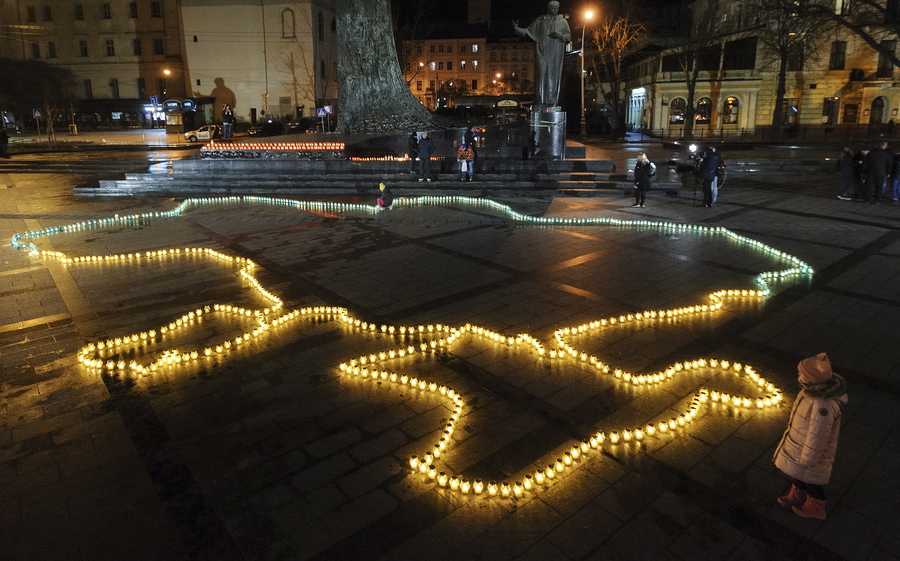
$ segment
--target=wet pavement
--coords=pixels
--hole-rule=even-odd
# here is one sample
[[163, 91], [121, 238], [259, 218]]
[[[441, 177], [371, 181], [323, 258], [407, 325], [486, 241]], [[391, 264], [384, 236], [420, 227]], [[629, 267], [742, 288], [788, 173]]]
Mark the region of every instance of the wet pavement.
[[[630, 199], [515, 198], [511, 209], [479, 200], [398, 200], [391, 211], [375, 212], [372, 199], [322, 198], [314, 204], [224, 200], [181, 206], [171, 199], [76, 199], [69, 189], [91, 179], [74, 173], [0, 173], [0, 234], [7, 240], [26, 231], [42, 234], [25, 241], [48, 253], [33, 255], [5, 243], [0, 252], [0, 559], [73, 559], [896, 559], [900, 554], [897, 473], [900, 357], [900, 205], [839, 202], [837, 178], [824, 174], [785, 178], [750, 172], [729, 176], [714, 208], [702, 208], [690, 194], [649, 196], [646, 208], [630, 208]], [[800, 519], [775, 503], [788, 484], [770, 461], [796, 394], [796, 362], [824, 350], [848, 381], [849, 393], [825, 521]], [[651, 143], [590, 144], [589, 157], [614, 159], [622, 167], [642, 149], [657, 161], [679, 156], [681, 150]], [[789, 271], [762, 286], [758, 274]], [[763, 160], [786, 154], [756, 150], [752, 157]], [[722, 290], [749, 292], [708, 298]]]

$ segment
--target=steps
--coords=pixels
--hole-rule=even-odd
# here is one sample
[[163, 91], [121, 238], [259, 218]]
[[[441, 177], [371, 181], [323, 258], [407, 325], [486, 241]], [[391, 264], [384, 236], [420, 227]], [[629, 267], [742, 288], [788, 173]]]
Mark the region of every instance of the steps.
[[[398, 196], [416, 196], [428, 194], [464, 194], [480, 196], [509, 191], [562, 196], [595, 197], [622, 197], [631, 195], [632, 185], [629, 174], [617, 173], [613, 162], [596, 160], [522, 160], [480, 157], [476, 166], [475, 181], [461, 183], [455, 158], [432, 161], [432, 182], [419, 182], [418, 177], [407, 173], [409, 161], [397, 160], [344, 159], [324, 160], [264, 160], [198, 158], [172, 161], [170, 166], [159, 166], [147, 173], [126, 173], [123, 179], [100, 180], [96, 187], [81, 187], [74, 189], [75, 194], [86, 196], [131, 196], [136, 195], [176, 197], [257, 195], [261, 196], [370, 195], [377, 193], [379, 182], [387, 183]], [[662, 169], [651, 191], [677, 195], [682, 186], [681, 178], [673, 169]]]

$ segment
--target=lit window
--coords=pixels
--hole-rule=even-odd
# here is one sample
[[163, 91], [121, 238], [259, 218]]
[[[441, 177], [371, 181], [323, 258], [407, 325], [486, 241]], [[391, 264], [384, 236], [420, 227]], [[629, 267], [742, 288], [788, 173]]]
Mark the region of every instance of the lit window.
[[460, 63], [460, 69], [462, 70], [466, 69], [466, 62], [465, 60], [461, 60]]
[[697, 109], [697, 113], [695, 117], [697, 124], [709, 124], [711, 120], [711, 114], [712, 104], [710, 98], [705, 97], [698, 100]]
[[472, 44], [471, 51], [472, 53], [476, 53], [479, 52], [479, 48], [478, 44]]
[[669, 120], [670, 124], [679, 125], [684, 125], [684, 116], [686, 105], [685, 99], [681, 98], [675, 98], [670, 102], [669, 109]]
[[478, 70], [479, 65], [478, 60], [473, 60], [472, 63], [472, 69], [474, 70]]
[[733, 97], [726, 97], [723, 107], [723, 124], [737, 124], [738, 122], [739, 102], [737, 98]]

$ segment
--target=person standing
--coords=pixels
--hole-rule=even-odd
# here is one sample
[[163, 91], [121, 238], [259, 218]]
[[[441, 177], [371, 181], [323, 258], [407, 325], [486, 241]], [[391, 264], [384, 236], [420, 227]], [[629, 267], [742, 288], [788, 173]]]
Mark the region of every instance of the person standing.
[[461, 144], [457, 152], [457, 161], [460, 165], [460, 181], [473, 181], [474, 155], [471, 146], [465, 144]]
[[793, 405], [786, 430], [776, 449], [773, 460], [777, 468], [794, 480], [787, 494], [777, 499], [778, 503], [801, 517], [826, 519], [824, 486], [829, 482], [836, 453], [841, 419], [841, 406], [848, 402], [845, 379], [833, 373], [830, 361], [825, 352], [815, 356], [802, 360], [798, 365], [798, 378], [802, 388]]
[[885, 190], [887, 177], [891, 174], [892, 169], [892, 157], [888, 149], [888, 143], [882, 140], [879, 147], [869, 153], [867, 175], [867, 186], [865, 199], [873, 203], [879, 202], [881, 196]]
[[413, 174], [415, 170], [415, 163], [418, 156], [418, 137], [416, 132], [411, 132], [408, 138], [408, 150], [409, 166], [408, 170], [409, 174]]
[[634, 169], [634, 188], [635, 202], [630, 206], [635, 207], [644, 207], [646, 191], [650, 187], [653, 174], [653, 164], [650, 162], [645, 153], [639, 153]]
[[841, 200], [851, 200], [852, 191], [853, 191], [856, 179], [855, 166], [851, 147], [844, 147], [842, 154], [837, 163], [837, 169], [841, 178], [841, 190], [837, 198]]
[[0, 124], [0, 158], [10, 159], [9, 150], [9, 137], [5, 127]]
[[894, 203], [900, 203], [900, 153], [894, 155], [893, 161], [892, 184], [892, 199]]
[[570, 28], [566, 19], [559, 15], [560, 3], [554, 0], [547, 3], [547, 13], [537, 18], [526, 28], [519, 28], [517, 20], [513, 21], [513, 30], [517, 35], [531, 38], [535, 43], [535, 62], [534, 103], [538, 106], [556, 106], [559, 94], [562, 71], [566, 46], [571, 40]]
[[708, 149], [699, 166], [699, 172], [703, 182], [703, 206], [708, 208], [712, 206], [713, 202], [712, 187], [717, 174], [719, 159], [717, 153], [712, 149]]
[[427, 132], [423, 132], [419, 141], [417, 154], [420, 161], [420, 182], [424, 181], [431, 182], [432, 180], [430, 173], [430, 160], [434, 152], [434, 145], [432, 140]]
[[855, 191], [854, 189], [853, 200], [865, 200], [867, 177], [868, 159], [870, 150], [866, 149], [862, 149], [854, 155]]
[[233, 128], [235, 117], [231, 105], [227, 104], [223, 107], [222, 117], [223, 127], [223, 141], [228, 142], [232, 141], [233, 135]]
[[478, 156], [477, 151], [477, 147], [478, 137], [476, 134], [476, 128], [472, 127], [467, 129], [464, 136], [464, 143], [471, 149], [472, 153], [472, 159], [470, 163], [473, 174], [474, 172], [474, 167]]

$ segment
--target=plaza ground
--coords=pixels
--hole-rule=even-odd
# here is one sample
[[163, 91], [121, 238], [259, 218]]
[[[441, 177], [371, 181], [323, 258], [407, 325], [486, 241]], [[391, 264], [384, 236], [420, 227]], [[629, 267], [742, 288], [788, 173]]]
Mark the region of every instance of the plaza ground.
[[[504, 202], [526, 215], [570, 222], [534, 223], [478, 201], [397, 205], [390, 212], [370, 212], [375, 198], [332, 197], [333, 206], [204, 203], [175, 216], [103, 224], [33, 239], [40, 248], [79, 257], [198, 247], [252, 260], [259, 283], [292, 310], [335, 305], [377, 328], [373, 333], [319, 312], [291, 320], [215, 358], [160, 369], [144, 376], [85, 367], [76, 358], [85, 345], [160, 328], [199, 308], [223, 304], [254, 309], [270, 305], [231, 262], [205, 256], [172, 256], [63, 264], [52, 255], [32, 256], [5, 243], [0, 254], [0, 559], [734, 559], [895, 559], [900, 558], [899, 418], [900, 407], [900, 205], [839, 202], [837, 177], [824, 173], [784, 175], [750, 171], [729, 177], [714, 208], [701, 208], [689, 191], [676, 198], [654, 193], [643, 209], [630, 207], [631, 199], [513, 198]], [[770, 297], [730, 297], [721, 311], [628, 322], [568, 336], [567, 342], [609, 365], [638, 375], [664, 371], [675, 363], [712, 358], [750, 365], [785, 394], [784, 402], [767, 408], [704, 405], [695, 421], [669, 434], [595, 448], [546, 485], [517, 497], [461, 495], [410, 469], [408, 457], [430, 451], [452, 415], [452, 404], [434, 392], [353, 375], [337, 367], [355, 358], [420, 343], [413, 337], [382, 333], [379, 326], [474, 325], [509, 337], [528, 333], [546, 349], [556, 348], [555, 330], [650, 310], [672, 310], [704, 303], [720, 289], [754, 290], [758, 273], [788, 268], [791, 260], [745, 241], [754, 240], [808, 264], [815, 272], [774, 281]], [[757, 396], [748, 380], [701, 367], [662, 383], [633, 384], [574, 360], [538, 356], [529, 346], [509, 346], [466, 333], [450, 347], [379, 362], [379, 368], [443, 384], [460, 393], [464, 406], [437, 470], [510, 484], [546, 466], [598, 431], [620, 432], [677, 416], [700, 388]], [[849, 393], [825, 521], [801, 519], [774, 503], [788, 483], [770, 462], [797, 390], [796, 363], [823, 350], [848, 381]], [[8, 241], [17, 233], [113, 217], [172, 210], [180, 202], [169, 199], [78, 199], [70, 189], [92, 179], [76, 173], [41, 173], [40, 162], [60, 157], [34, 154], [35, 173], [0, 173], [0, 234]], [[253, 323], [232, 314], [212, 314], [174, 329], [153, 350], [200, 348], [252, 331]], [[589, 144], [589, 157], [614, 159], [622, 167], [640, 150], [658, 162], [672, 158], [674, 149], [651, 143]], [[786, 148], [733, 156], [762, 161], [820, 152]], [[617, 224], [577, 224], [574, 219], [617, 218]], [[128, 350], [121, 356], [145, 365], [149, 355]], [[726, 228], [738, 238], [694, 226]]]

